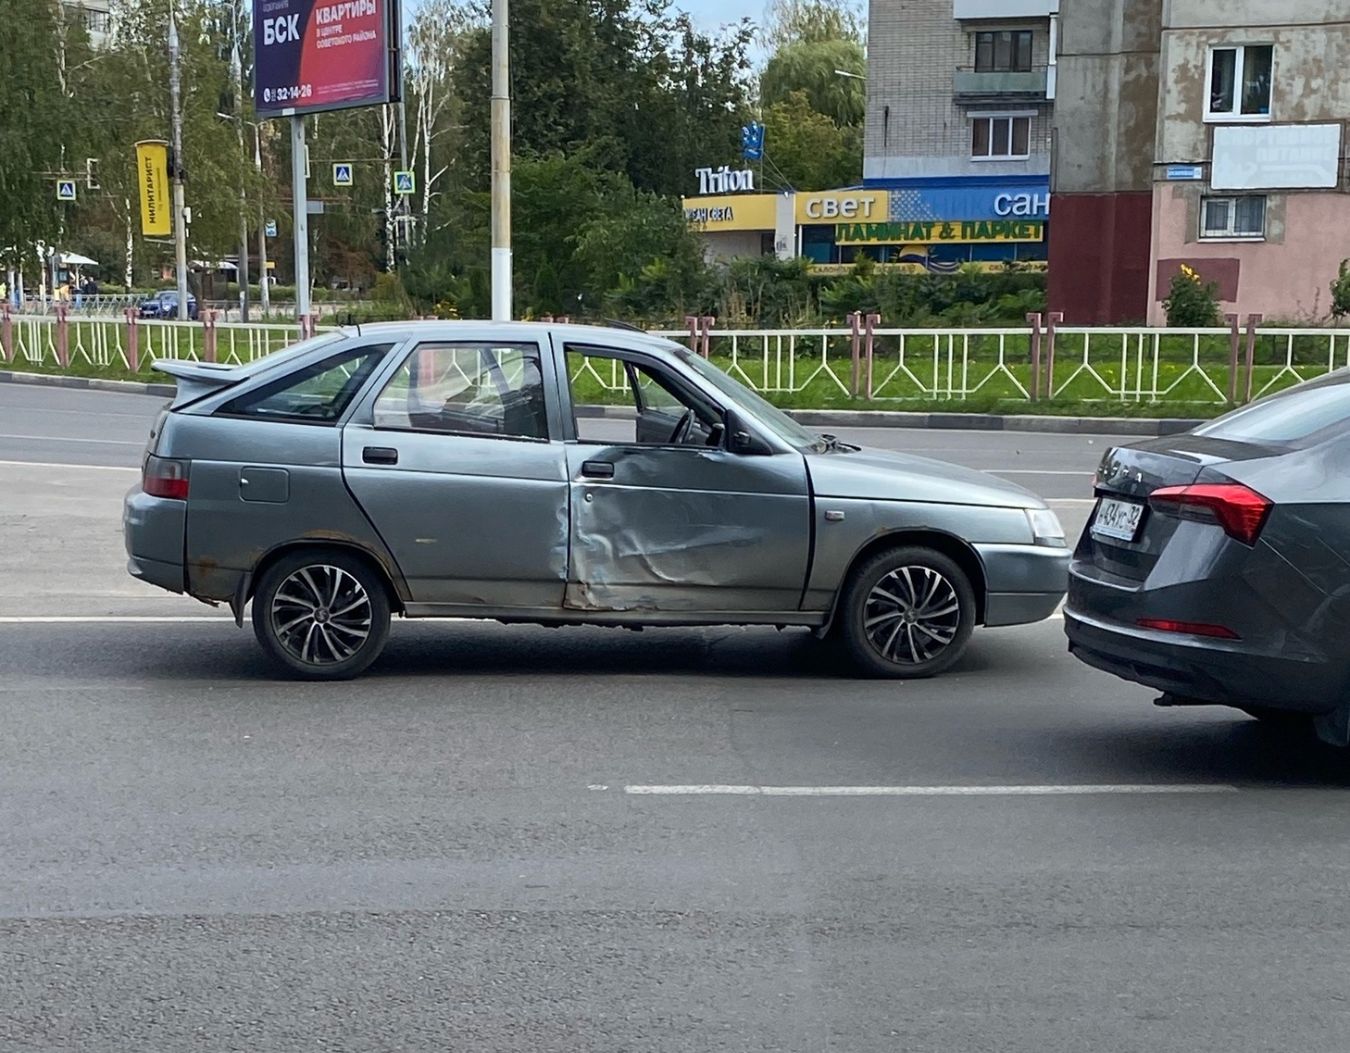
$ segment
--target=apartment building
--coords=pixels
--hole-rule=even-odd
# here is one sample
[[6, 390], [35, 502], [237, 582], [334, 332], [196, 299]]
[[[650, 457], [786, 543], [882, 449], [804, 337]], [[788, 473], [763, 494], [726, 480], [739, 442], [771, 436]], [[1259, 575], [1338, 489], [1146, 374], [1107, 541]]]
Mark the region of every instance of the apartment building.
[[869, 12], [868, 94], [864, 157], [864, 188], [884, 193], [889, 206], [885, 221], [842, 228], [805, 227], [802, 252], [815, 258], [848, 259], [848, 246], [869, 251], [880, 260], [923, 264], [931, 270], [951, 270], [965, 262], [1044, 261], [1049, 214], [1049, 173], [1056, 70], [1059, 0], [871, 0]]
[[1059, 70], [1052, 201], [1057, 223], [1050, 244], [1050, 305], [1072, 322], [1162, 322], [1171, 280], [1185, 266], [1217, 286], [1224, 310], [1302, 322], [1324, 318], [1329, 310], [1329, 284], [1350, 251], [1350, 200], [1347, 196], [1344, 123], [1350, 115], [1350, 83], [1340, 73], [1350, 55], [1350, 0], [1065, 0]]
[[96, 47], [102, 47], [107, 44], [111, 30], [110, 0], [62, 0], [63, 6], [68, 13], [82, 21], [89, 35], [91, 44]]

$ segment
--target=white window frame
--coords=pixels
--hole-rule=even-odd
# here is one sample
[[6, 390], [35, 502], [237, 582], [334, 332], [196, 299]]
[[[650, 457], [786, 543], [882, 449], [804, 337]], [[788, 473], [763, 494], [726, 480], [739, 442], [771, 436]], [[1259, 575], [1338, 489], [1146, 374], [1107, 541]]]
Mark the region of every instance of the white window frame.
[[[1269, 123], [1274, 115], [1275, 49], [1271, 41], [1244, 41], [1237, 43], [1213, 44], [1207, 49], [1204, 85], [1204, 122], [1209, 123]], [[1271, 71], [1267, 114], [1241, 114], [1241, 98], [1246, 49], [1251, 47], [1271, 47]], [[1213, 70], [1215, 53], [1221, 50], [1235, 52], [1233, 95], [1234, 110], [1229, 112], [1211, 110], [1212, 98]]]
[[[971, 154], [970, 161], [978, 163], [1018, 161], [1028, 160], [1031, 155], [1032, 131], [1032, 122], [1037, 115], [1035, 111], [988, 111], [969, 113], [970, 123], [969, 135], [973, 151], [973, 126], [976, 121], [998, 119], [1013, 120], [1024, 117], [1028, 122], [1027, 146], [1028, 152], [1024, 154], [991, 155], [981, 156]], [[1011, 150], [1013, 140], [1011, 124], [1009, 130], [1009, 146]], [[991, 125], [990, 132], [990, 143], [992, 148], [993, 136]]]
[[[1209, 242], [1261, 242], [1265, 240], [1265, 232], [1270, 202], [1267, 194], [1234, 193], [1203, 194], [1200, 199], [1198, 240]], [[1237, 210], [1237, 201], [1242, 198], [1259, 198], [1263, 199], [1262, 216], [1262, 230], [1257, 234], [1236, 232], [1235, 225]], [[1206, 205], [1213, 200], [1227, 200], [1231, 202], [1228, 229], [1222, 232], [1212, 233], [1206, 229]]]

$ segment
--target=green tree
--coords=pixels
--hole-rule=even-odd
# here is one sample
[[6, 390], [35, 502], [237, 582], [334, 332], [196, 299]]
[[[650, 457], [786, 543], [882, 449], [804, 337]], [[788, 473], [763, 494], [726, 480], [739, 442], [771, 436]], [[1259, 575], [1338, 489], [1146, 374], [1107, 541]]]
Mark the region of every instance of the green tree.
[[850, 40], [862, 44], [866, 35], [864, 18], [854, 6], [840, 0], [770, 0], [765, 11], [767, 15], [763, 38], [770, 51], [776, 51], [796, 43], [813, 43], [836, 40]]
[[854, 126], [839, 126], [812, 107], [804, 92], [797, 91], [767, 108], [764, 115], [766, 151], [772, 162], [772, 170], [780, 180], [798, 190], [817, 190], [854, 184], [862, 178], [861, 128]]
[[[860, 124], [865, 115], [866, 102], [865, 79], [866, 61], [862, 45], [855, 40], [841, 39], [793, 42], [777, 50], [768, 60], [760, 82], [762, 101], [767, 107], [785, 101], [794, 93], [803, 92], [812, 108], [841, 126]], [[839, 71], [853, 75], [844, 77]]]

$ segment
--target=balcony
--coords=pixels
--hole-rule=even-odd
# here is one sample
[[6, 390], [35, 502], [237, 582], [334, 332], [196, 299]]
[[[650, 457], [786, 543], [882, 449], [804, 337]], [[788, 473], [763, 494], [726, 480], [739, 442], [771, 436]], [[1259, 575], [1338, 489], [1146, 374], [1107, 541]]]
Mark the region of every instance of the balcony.
[[956, 102], [965, 105], [1002, 102], [1042, 102], [1052, 97], [1048, 92], [1048, 76], [1046, 67], [1042, 66], [1028, 71], [979, 71], [969, 68], [959, 68], [954, 72], [953, 91]]
[[1043, 18], [1058, 13], [1060, 8], [1060, 0], [953, 0], [953, 17], [957, 20]]

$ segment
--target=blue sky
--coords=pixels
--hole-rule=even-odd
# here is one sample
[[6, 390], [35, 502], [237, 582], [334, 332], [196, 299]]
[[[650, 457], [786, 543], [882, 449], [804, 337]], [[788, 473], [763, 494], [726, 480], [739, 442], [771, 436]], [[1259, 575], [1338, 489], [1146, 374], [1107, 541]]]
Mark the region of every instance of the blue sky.
[[699, 26], [706, 31], [715, 29], [720, 25], [737, 21], [743, 17], [749, 17], [758, 22], [762, 19], [765, 7], [764, 0], [675, 0], [673, 5], [688, 12]]

